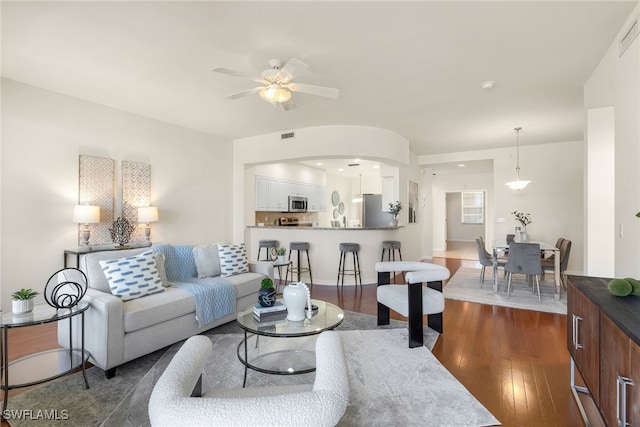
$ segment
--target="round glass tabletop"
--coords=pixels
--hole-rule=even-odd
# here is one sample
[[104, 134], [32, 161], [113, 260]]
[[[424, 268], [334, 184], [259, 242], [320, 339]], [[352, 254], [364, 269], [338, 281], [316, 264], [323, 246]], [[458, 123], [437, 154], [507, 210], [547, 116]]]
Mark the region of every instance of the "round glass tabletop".
[[333, 329], [342, 323], [344, 316], [344, 312], [338, 306], [324, 301], [311, 299], [312, 305], [316, 305], [319, 309], [313, 311], [312, 318], [302, 321], [294, 322], [283, 319], [275, 321], [259, 322], [254, 318], [253, 309], [253, 305], [238, 314], [237, 320], [240, 327], [250, 332], [260, 335], [278, 337], [299, 337], [319, 334], [324, 331]]

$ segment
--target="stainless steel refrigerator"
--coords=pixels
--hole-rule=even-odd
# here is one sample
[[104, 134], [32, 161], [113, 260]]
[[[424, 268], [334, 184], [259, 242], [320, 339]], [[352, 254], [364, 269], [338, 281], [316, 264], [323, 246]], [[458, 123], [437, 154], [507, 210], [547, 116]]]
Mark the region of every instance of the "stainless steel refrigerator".
[[363, 194], [363, 214], [362, 223], [364, 228], [371, 227], [387, 227], [391, 225], [392, 215], [388, 212], [382, 212], [382, 195], [376, 194]]

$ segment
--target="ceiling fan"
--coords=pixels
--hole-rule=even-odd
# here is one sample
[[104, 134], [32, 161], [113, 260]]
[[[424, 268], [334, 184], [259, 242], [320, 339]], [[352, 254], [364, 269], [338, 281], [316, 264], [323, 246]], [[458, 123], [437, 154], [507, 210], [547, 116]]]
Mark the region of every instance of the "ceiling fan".
[[286, 111], [297, 108], [294, 104], [288, 102], [291, 97], [291, 92], [298, 92], [327, 97], [334, 99], [338, 97], [339, 90], [334, 88], [324, 87], [300, 83], [293, 83], [292, 80], [296, 74], [308, 68], [307, 64], [293, 57], [282, 67], [282, 61], [275, 59], [268, 60], [271, 68], [264, 70], [259, 78], [250, 77], [226, 68], [216, 67], [211, 70], [215, 72], [250, 79], [263, 85], [229, 95], [224, 97], [232, 100], [257, 93], [261, 98], [275, 106], [281, 105]]

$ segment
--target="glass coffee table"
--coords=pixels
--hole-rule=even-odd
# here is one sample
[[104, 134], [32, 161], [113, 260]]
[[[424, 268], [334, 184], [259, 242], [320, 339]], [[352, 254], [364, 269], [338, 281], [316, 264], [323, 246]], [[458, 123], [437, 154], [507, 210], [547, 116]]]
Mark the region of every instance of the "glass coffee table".
[[317, 306], [317, 310], [314, 309], [312, 318], [296, 322], [289, 321], [285, 318], [263, 322], [259, 322], [254, 319], [253, 305], [238, 314], [237, 320], [239, 325], [244, 331], [244, 338], [239, 344], [237, 350], [238, 358], [245, 368], [244, 373], [243, 388], [246, 383], [248, 369], [268, 374], [287, 375], [301, 374], [315, 371], [315, 342], [317, 335], [324, 331], [334, 329], [342, 323], [345, 314], [338, 306], [324, 301], [311, 299], [312, 306]]

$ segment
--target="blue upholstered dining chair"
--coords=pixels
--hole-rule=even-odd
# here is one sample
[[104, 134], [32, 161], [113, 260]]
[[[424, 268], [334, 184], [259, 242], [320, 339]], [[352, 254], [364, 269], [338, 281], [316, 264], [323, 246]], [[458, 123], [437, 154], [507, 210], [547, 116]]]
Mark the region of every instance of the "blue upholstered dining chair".
[[537, 290], [539, 302], [541, 301], [540, 297], [539, 276], [543, 273], [540, 256], [540, 245], [531, 243], [518, 243], [514, 242], [509, 245], [509, 256], [505, 268], [507, 276], [507, 298], [509, 298], [513, 274], [523, 274], [527, 276], [527, 279], [531, 279], [535, 282], [535, 286]]
[[[487, 252], [485, 247], [483, 238], [479, 236], [476, 240], [479, 261], [482, 267], [480, 277], [481, 288], [484, 281], [486, 267], [493, 267], [493, 259], [492, 255]], [[505, 267], [506, 261], [502, 259], [498, 259], [498, 267]]]

